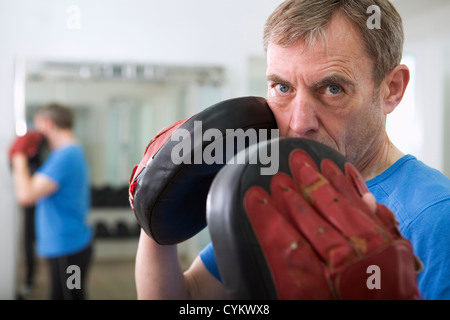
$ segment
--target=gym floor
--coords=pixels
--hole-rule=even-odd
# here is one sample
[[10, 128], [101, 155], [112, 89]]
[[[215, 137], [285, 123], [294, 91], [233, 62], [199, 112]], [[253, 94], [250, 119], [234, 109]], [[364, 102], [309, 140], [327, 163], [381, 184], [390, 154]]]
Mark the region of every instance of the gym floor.
[[[87, 299], [92, 300], [135, 300], [137, 296], [134, 279], [134, 271], [135, 263], [134, 256], [130, 255], [125, 255], [121, 257], [104, 257], [98, 254], [94, 256], [87, 281]], [[25, 298], [28, 300], [45, 300], [49, 299], [49, 283], [48, 268], [45, 260], [41, 258], [36, 258], [36, 266], [35, 271], [34, 284], [30, 291], [30, 294]], [[19, 292], [22, 286], [25, 272], [25, 265], [24, 261], [19, 261], [17, 275], [17, 288]]]
[[[134, 215], [130, 215], [130, 208], [96, 208], [88, 218], [96, 233], [93, 250], [93, 258], [87, 281], [87, 299], [96, 300], [119, 300], [137, 299], [134, 279], [135, 255], [137, 250], [138, 238], [136, 231], [137, 225]], [[30, 300], [45, 300], [50, 298], [48, 267], [45, 259], [35, 257], [35, 266], [34, 284], [28, 294], [24, 298]], [[20, 294], [24, 285], [26, 271], [25, 254], [19, 252], [17, 273], [17, 299], [21, 298]], [[19, 234], [19, 248], [24, 248], [23, 240]], [[98, 228], [101, 224], [102, 228]]]
[[[135, 300], [137, 296], [135, 284], [135, 259], [139, 238], [139, 234], [134, 216], [129, 214], [129, 209], [112, 209], [96, 209], [90, 217], [90, 222], [95, 228], [96, 236], [93, 243], [93, 258], [87, 281], [87, 300]], [[25, 299], [30, 300], [45, 300], [50, 298], [48, 267], [44, 259], [35, 257], [35, 266], [34, 284]], [[197, 236], [179, 245], [179, 256], [182, 268], [186, 269], [198, 252], [199, 248], [203, 248], [209, 241], [205, 236], [207, 233], [206, 229]], [[17, 272], [16, 277], [18, 300], [25, 281], [26, 267], [24, 251], [20, 251], [17, 258]], [[24, 248], [23, 240], [19, 235], [19, 248]]]
[[[132, 300], [136, 299], [136, 292], [134, 280], [134, 260], [120, 259], [122, 260], [101, 260], [93, 262], [88, 278], [87, 300]], [[49, 280], [47, 266], [45, 261], [37, 258], [35, 278], [35, 283], [31, 289], [30, 294], [26, 299], [29, 300], [45, 300], [49, 299]], [[23, 275], [23, 265], [19, 269]], [[18, 285], [19, 290], [21, 286], [21, 281]]]
[[[87, 284], [87, 300], [135, 300], [137, 297], [135, 283], [135, 258], [138, 242], [138, 238], [129, 238], [131, 239], [109, 240], [94, 240], [94, 254], [91, 268], [88, 275]], [[34, 284], [30, 291], [29, 295], [24, 299], [31, 300], [48, 300], [50, 295], [49, 288], [49, 279], [47, 262], [41, 258], [36, 258], [36, 263], [34, 280]], [[17, 290], [19, 294], [24, 282], [26, 271], [25, 262], [23, 257], [18, 257], [17, 280]], [[183, 250], [180, 250], [180, 260], [182, 268], [186, 269], [193, 258], [183, 254]]]

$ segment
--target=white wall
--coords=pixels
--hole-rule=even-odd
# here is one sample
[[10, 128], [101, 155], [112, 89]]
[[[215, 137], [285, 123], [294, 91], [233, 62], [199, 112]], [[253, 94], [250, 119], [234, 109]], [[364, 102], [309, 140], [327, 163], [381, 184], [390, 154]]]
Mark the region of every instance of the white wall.
[[[101, 0], [0, 0], [0, 106], [2, 113], [0, 120], [0, 221], [0, 299], [14, 299], [16, 237], [14, 233], [16, 229], [17, 210], [13, 195], [11, 180], [6, 153], [14, 136], [13, 83], [14, 72], [13, 67], [15, 56], [62, 61], [129, 61], [155, 63], [184, 64], [216, 64], [224, 66], [228, 72], [227, 78], [230, 98], [246, 94], [246, 63], [249, 55], [263, 55], [262, 42], [262, 32], [265, 19], [281, 1], [265, 0], [232, 0], [222, 1], [200, 0], [168, 0], [164, 1], [148, 0], [119, 0], [115, 1]], [[71, 30], [66, 26], [70, 15], [66, 12], [70, 5], [77, 5], [81, 11], [81, 30]]]
[[450, 65], [448, 61], [450, 38], [448, 31], [448, 20], [450, 16], [450, 2], [443, 0], [416, 1], [406, 0], [392, 0], [403, 18], [405, 30], [405, 45], [404, 52], [415, 58], [415, 112], [414, 119], [416, 131], [405, 130], [404, 135], [410, 139], [420, 132], [416, 148], [416, 156], [427, 164], [442, 171], [450, 178], [450, 167], [447, 163], [450, 161], [449, 148], [446, 144], [445, 131], [450, 125], [450, 105], [449, 96], [444, 93], [450, 89], [449, 84], [446, 80], [449, 76]]

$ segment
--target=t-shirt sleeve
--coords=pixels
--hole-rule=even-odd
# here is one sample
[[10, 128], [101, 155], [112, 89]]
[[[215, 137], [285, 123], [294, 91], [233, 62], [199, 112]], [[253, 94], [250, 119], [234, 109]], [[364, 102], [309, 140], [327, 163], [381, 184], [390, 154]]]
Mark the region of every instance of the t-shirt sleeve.
[[65, 154], [61, 152], [52, 153], [43, 164], [37, 171], [38, 174], [42, 174], [49, 178], [57, 184], [61, 185], [67, 174], [67, 163], [66, 159]]
[[199, 254], [201, 259], [203, 263], [207, 269], [214, 277], [220, 281], [221, 281], [221, 278], [218, 269], [217, 265], [214, 251], [213, 246], [211, 241]]

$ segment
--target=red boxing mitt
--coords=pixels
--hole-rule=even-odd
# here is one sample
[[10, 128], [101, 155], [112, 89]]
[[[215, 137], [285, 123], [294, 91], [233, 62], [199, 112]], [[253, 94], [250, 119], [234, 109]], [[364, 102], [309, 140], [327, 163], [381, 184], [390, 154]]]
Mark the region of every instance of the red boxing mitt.
[[14, 154], [18, 153], [22, 153], [26, 155], [29, 160], [37, 155], [38, 155], [41, 145], [44, 141], [44, 136], [40, 133], [36, 131], [29, 131], [23, 136], [17, 137], [13, 143], [9, 151], [9, 159], [11, 160]]
[[[230, 299], [415, 299], [419, 298], [417, 283], [417, 264], [410, 242], [401, 236], [393, 213], [380, 203], [374, 213], [362, 199], [362, 194], [368, 191], [358, 171], [337, 153], [315, 142], [301, 139], [280, 139], [280, 171], [274, 175], [263, 177], [249, 165], [244, 168], [228, 165], [220, 171], [213, 183], [208, 200], [208, 220], [219, 269]], [[229, 196], [223, 195], [227, 188]]]

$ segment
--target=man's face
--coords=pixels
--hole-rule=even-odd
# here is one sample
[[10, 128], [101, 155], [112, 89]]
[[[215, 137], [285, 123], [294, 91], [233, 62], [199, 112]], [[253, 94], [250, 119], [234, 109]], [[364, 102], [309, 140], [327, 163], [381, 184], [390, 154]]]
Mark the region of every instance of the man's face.
[[362, 39], [355, 27], [338, 13], [332, 20], [327, 30], [328, 46], [319, 40], [314, 47], [304, 51], [304, 44], [300, 41], [295, 46], [284, 47], [269, 43], [267, 54], [268, 103], [275, 116], [280, 132], [280, 136], [308, 138], [325, 144], [337, 150], [358, 167], [363, 166], [379, 144], [385, 131], [385, 115], [379, 101], [379, 91], [375, 87], [372, 76], [374, 65], [364, 50]]
[[52, 124], [50, 119], [47, 118], [42, 116], [36, 115], [34, 118], [34, 126], [37, 131], [41, 133], [45, 136], [47, 137]]

